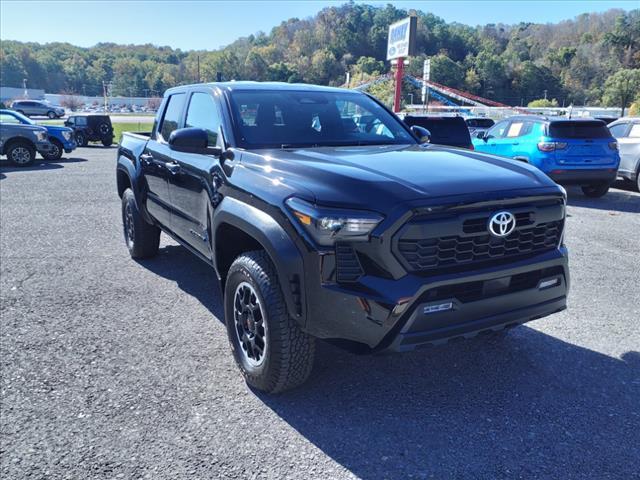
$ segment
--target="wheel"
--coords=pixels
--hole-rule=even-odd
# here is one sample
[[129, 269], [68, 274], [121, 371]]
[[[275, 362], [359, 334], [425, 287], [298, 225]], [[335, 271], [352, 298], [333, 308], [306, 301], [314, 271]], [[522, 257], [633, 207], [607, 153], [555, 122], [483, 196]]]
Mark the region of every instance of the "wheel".
[[610, 185], [608, 182], [603, 184], [587, 185], [583, 185], [581, 188], [585, 196], [593, 198], [598, 198], [604, 196], [608, 192]]
[[98, 125], [97, 131], [98, 131], [100, 135], [105, 136], [109, 134], [110, 132], [110, 127], [108, 123], [104, 123], [104, 122]]
[[158, 252], [159, 246], [160, 232], [159, 228], [146, 222], [138, 210], [134, 195], [132, 189], [126, 189], [122, 197], [122, 208], [123, 230], [125, 241], [130, 254], [132, 258], [149, 258], [155, 256]]
[[112, 139], [103, 139], [102, 142], [103, 146], [108, 147], [110, 147], [111, 146], [113, 142]]
[[640, 193], [640, 165], [636, 174], [636, 188]]
[[76, 132], [75, 137], [76, 137], [76, 141], [79, 146], [86, 147], [88, 143], [88, 141], [86, 135], [82, 132]]
[[7, 155], [8, 159], [13, 165], [21, 167], [25, 167], [33, 164], [35, 157], [36, 152], [34, 147], [24, 142], [14, 142], [7, 150]]
[[59, 160], [62, 156], [64, 149], [62, 144], [59, 140], [55, 139], [50, 139], [51, 145], [52, 143], [52, 148], [48, 154], [43, 155], [46, 160], [53, 161]]
[[53, 119], [57, 118], [57, 116], [55, 112], [51, 111], [50, 110], [47, 114], [47, 116], [49, 119]]
[[224, 303], [225, 307], [225, 320], [229, 339], [235, 360], [243, 376], [248, 384], [256, 389], [270, 393], [282, 392], [302, 384], [308, 377], [312, 371], [315, 349], [315, 339], [301, 330], [295, 320], [289, 316], [274, 267], [265, 251], [253, 251], [242, 254], [235, 260], [229, 270], [225, 287]]

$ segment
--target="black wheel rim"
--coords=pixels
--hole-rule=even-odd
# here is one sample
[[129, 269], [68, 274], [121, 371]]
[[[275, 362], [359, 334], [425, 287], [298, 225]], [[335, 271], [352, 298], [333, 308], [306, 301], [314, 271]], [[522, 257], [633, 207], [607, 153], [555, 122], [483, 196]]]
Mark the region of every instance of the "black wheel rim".
[[60, 155], [60, 149], [57, 144], [53, 143], [50, 155], [53, 158], [58, 158]]
[[133, 210], [129, 202], [125, 207], [123, 222], [124, 226], [124, 231], [125, 239], [129, 248], [133, 248], [135, 237]]
[[242, 282], [237, 286], [234, 296], [234, 321], [239, 347], [240, 353], [247, 364], [253, 367], [257, 367], [263, 364], [267, 351], [268, 332], [263, 308], [254, 287], [250, 284], [246, 282]]

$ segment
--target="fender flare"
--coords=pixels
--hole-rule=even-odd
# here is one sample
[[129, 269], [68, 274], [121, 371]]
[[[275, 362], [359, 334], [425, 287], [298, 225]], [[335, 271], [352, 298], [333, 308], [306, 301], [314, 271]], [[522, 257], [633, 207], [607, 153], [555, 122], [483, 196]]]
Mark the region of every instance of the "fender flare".
[[[279, 223], [266, 212], [235, 198], [225, 197], [214, 212], [211, 227], [214, 252], [216, 252], [215, 243], [218, 230], [224, 223], [237, 228], [253, 238], [262, 246], [269, 256], [276, 270], [280, 286], [290, 315], [304, 327], [305, 309], [305, 301], [303, 284], [304, 274], [302, 255], [289, 235]], [[218, 265], [218, 255], [214, 253], [213, 261], [216, 271], [220, 277]]]
[[139, 211], [145, 220], [149, 223], [155, 224], [144, 207], [144, 193], [136, 167], [136, 163], [129, 158], [127, 152], [119, 151], [118, 155], [117, 168], [116, 166], [117, 173], [116, 178], [118, 183], [117, 187], [119, 196], [121, 194], [120, 190], [120, 186], [118, 178], [121, 173], [127, 176], [129, 183], [134, 194], [134, 198]]

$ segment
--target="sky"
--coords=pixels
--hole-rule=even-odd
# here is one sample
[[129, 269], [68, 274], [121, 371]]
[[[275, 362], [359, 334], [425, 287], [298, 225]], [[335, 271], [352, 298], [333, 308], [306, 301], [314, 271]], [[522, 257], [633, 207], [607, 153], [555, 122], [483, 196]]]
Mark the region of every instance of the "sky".
[[[206, 1], [166, 1], [150, 0], [142, 1], [112, 0], [107, 2], [74, 0], [58, 1], [0, 0], [0, 39], [38, 42], [43, 43], [61, 41], [84, 47], [92, 46], [99, 42], [166, 45], [184, 50], [199, 49], [213, 50], [232, 42], [237, 38], [261, 31], [268, 32], [284, 20], [294, 17], [303, 18], [310, 17], [326, 6], [341, 5], [345, 1]], [[520, 0], [486, 1], [449, 0], [445, 1], [404, 1], [392, 2], [399, 8], [412, 8], [435, 14], [448, 22], [456, 22], [472, 25], [480, 25], [489, 23], [550, 22], [554, 23], [588, 12], [599, 12], [614, 8], [629, 10], [640, 7], [640, 0], [619, 0], [597, 1], [575, 0], [553, 1], [526, 1]], [[364, 3], [381, 6], [391, 2], [365, 1]]]

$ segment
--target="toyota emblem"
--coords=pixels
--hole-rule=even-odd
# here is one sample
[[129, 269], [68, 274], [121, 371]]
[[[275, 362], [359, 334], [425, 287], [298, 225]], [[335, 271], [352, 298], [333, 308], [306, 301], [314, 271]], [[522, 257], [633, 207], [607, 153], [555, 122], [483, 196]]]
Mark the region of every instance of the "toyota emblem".
[[488, 223], [488, 229], [490, 233], [497, 237], [503, 237], [507, 236], [512, 233], [515, 228], [516, 224], [516, 220], [514, 215], [507, 211], [502, 211], [493, 215], [490, 219]]

